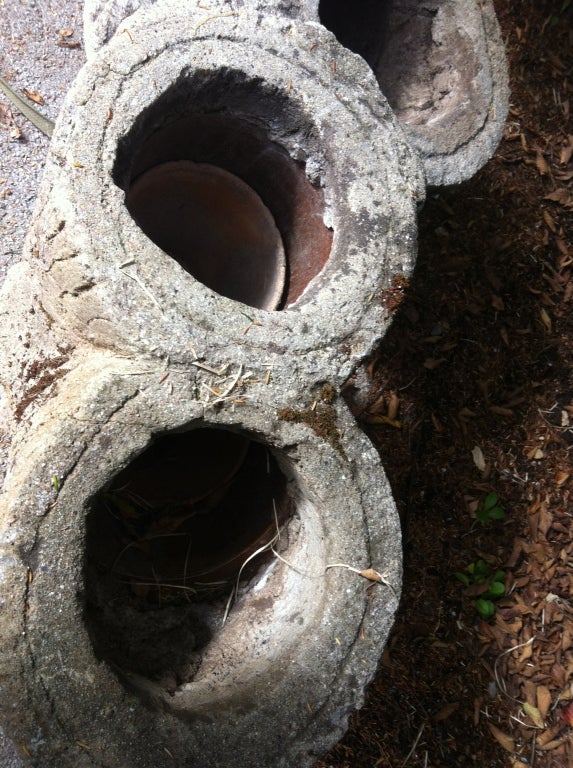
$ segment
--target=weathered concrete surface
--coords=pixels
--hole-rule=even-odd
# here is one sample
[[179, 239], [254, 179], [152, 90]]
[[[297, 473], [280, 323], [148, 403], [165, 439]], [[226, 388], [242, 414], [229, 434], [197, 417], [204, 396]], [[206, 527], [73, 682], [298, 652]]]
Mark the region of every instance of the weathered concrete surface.
[[[270, 351], [295, 383], [299, 367], [315, 371], [315, 377], [342, 383], [383, 332], [389, 320], [370, 295], [390, 287], [395, 274], [410, 274], [415, 261], [416, 207], [425, 195], [419, 161], [409, 146], [364, 62], [339, 46], [330, 34], [317, 25], [297, 25], [275, 16], [260, 20], [255, 12], [210, 18], [204, 11], [187, 21], [158, 7], [130, 21], [130, 36], [119, 35], [81, 72], [60, 116], [27, 246], [30, 261], [41, 268], [41, 303], [55, 322], [93, 344], [132, 354], [151, 354], [189, 365], [208, 337], [212, 357], [227, 362], [239, 359], [248, 365]], [[328, 263], [285, 312], [268, 313], [250, 308], [247, 314], [255, 324], [244, 342], [245, 312], [193, 280], [142, 233], [122, 203], [136, 157], [144, 156], [147, 137], [153, 135], [152, 161], [169, 161], [171, 151], [193, 155], [194, 141], [186, 148], [174, 138], [178, 118], [195, 108], [202, 114], [228, 114], [231, 126], [238, 115], [256, 138], [261, 131], [306, 170], [306, 178], [324, 195], [324, 224], [334, 231]], [[330, 67], [333, 56], [337, 59], [336, 73]], [[272, 159], [270, 176], [279, 168]], [[164, 147], [156, 147], [165, 131]]]
[[458, 183], [472, 177], [494, 153], [501, 139], [509, 104], [509, 86], [505, 51], [492, 0], [461, 3], [457, 0], [438, 0], [413, 4], [405, 0], [395, 0], [389, 18], [386, 43], [374, 66], [381, 87], [412, 144], [423, 158], [428, 185], [446, 185]]
[[[27, 425], [33, 440], [19, 439], [8, 483], [2, 522], [2, 646], [15, 649], [2, 657], [0, 677], [8, 733], [32, 753], [34, 766], [169, 766], [174, 754], [177, 764], [191, 766], [308, 765], [343, 733], [349, 712], [359, 703], [391, 626], [400, 584], [400, 538], [392, 498], [375, 451], [340, 403], [336, 405], [335, 428], [342, 437], [339, 450], [318, 437], [309, 426], [280, 420], [275, 410], [254, 401], [216, 411], [197, 403], [191, 394], [198, 384], [185, 369], [172, 369], [173, 390], [167, 395], [160, 371], [142, 370], [142, 362], [99, 353], [82, 362], [61, 381], [59, 393]], [[197, 675], [171, 695], [158, 684], [126, 674], [123, 686], [107, 665], [95, 659], [83, 619], [85, 522], [93, 493], [145, 446], [154, 432], [204, 425], [232, 428], [262, 438], [277, 456], [290, 483], [290, 493], [296, 505], [282, 562], [277, 560], [243, 592], [228, 621], [206, 648]], [[374, 566], [393, 587], [377, 584], [372, 592], [360, 577], [341, 568], [325, 569], [332, 562]], [[61, 478], [59, 493], [49, 484], [53, 474]]]
[[[308, 765], [343, 733], [350, 710], [359, 705], [391, 627], [400, 587], [400, 536], [393, 501], [376, 453], [334, 394], [390, 323], [378, 300], [395, 276], [412, 272], [415, 256], [415, 211], [424, 194], [422, 163], [429, 184], [451, 183], [468, 177], [494, 152], [508, 104], [504, 53], [491, 3], [461, 5], [449, 2], [366, 4], [362, 14], [351, 14], [346, 3], [289, 2], [263, 3], [209, 3], [209, 9], [163, 1], [131, 15], [142, 2], [86, 4], [86, 34], [90, 58], [61, 112], [23, 264], [12, 269], [1, 296], [0, 335], [11, 342], [0, 351], [3, 403], [14, 432], [9, 471], [0, 506], [0, 600], [6, 617], [1, 626], [0, 699], [2, 721], [37, 766], [193, 766]], [[282, 532], [281, 554], [246, 582], [224, 628], [219, 628], [224, 605], [215, 599], [205, 609], [212, 638], [176, 687], [96, 659], [85, 614], [86, 597], [96, 589], [86, 562], [86, 541], [100, 491], [159, 435], [204, 427], [235, 430], [264, 445], [280, 465], [294, 509]], [[246, 179], [274, 215], [291, 255], [309, 239], [327, 260], [300, 278], [281, 311], [270, 313], [244, 306], [205, 288], [144, 236], [125, 208], [124, 197], [135, 177], [154, 165], [180, 159], [214, 162]], [[332, 563], [374, 568], [384, 579], [372, 589], [355, 573]], [[192, 646], [194, 633], [180, 619], [181, 635]], [[320, 22], [369, 63], [341, 47]], [[156, 640], [169, 647], [168, 628]], [[380, 90], [388, 95], [406, 136]]]
[[[26, 261], [11, 270], [1, 295], [0, 335], [14, 342], [1, 348], [1, 374], [14, 428], [10, 464], [0, 508], [0, 597], [2, 608], [0, 678], [2, 716], [9, 734], [29, 751], [37, 766], [156, 766], [177, 764], [192, 766], [308, 765], [343, 734], [349, 712], [360, 703], [390, 630], [400, 588], [400, 531], [391, 493], [373, 446], [357, 429], [343, 402], [321, 396], [325, 381], [337, 388], [383, 333], [389, 321], [375, 295], [414, 267], [416, 205], [423, 196], [422, 171], [364, 61], [342, 49], [322, 27], [253, 14], [180, 17], [176, 2], [130, 18], [129, 35], [118, 35], [82, 71], [60, 114], [35, 217], [27, 240]], [[95, 496], [158, 434], [205, 426], [232, 429], [266, 445], [280, 463], [294, 506], [282, 557], [243, 589], [226, 625], [215, 634], [193, 675], [174, 691], [96, 660], [84, 619], [86, 518], [93, 510]], [[259, 141], [271, 160], [290, 158], [324, 197], [323, 223], [334, 231], [328, 263], [286, 310], [268, 314], [209, 292], [146, 238], [125, 210], [124, 197], [135, 164], [164, 161], [162, 146], [184, 150], [172, 127], [194, 110], [228, 116], [233, 127]], [[368, 591], [368, 582], [337, 563], [377, 570], [385, 580]]]
[[[227, 12], [240, 13], [247, 7], [256, 8], [261, 14], [274, 13], [321, 23], [335, 34], [342, 44], [365, 58], [376, 75], [380, 87], [405, 130], [411, 143], [423, 160], [428, 184], [436, 186], [455, 184], [472, 177], [494, 153], [500, 141], [508, 110], [509, 88], [505, 51], [492, 0], [464, 2], [457, 0], [397, 0], [385, 3], [369, 0], [356, 4], [338, 0], [278, 0], [263, 3], [256, 0], [234, 0], [226, 5]], [[123, 21], [138, 7], [151, 7], [157, 0], [88, 0], [85, 7], [86, 52], [91, 55], [109, 40]]]

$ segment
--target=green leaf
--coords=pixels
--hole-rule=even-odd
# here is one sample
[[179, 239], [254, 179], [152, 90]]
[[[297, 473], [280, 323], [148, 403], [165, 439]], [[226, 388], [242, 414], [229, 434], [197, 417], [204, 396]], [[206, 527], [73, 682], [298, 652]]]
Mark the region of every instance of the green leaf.
[[496, 506], [499, 500], [498, 494], [494, 492], [490, 492], [486, 497], [483, 503], [483, 509], [487, 511], [488, 510]]
[[499, 520], [505, 518], [505, 512], [503, 508], [499, 503], [499, 497], [497, 493], [491, 491], [485, 498], [479, 506], [476, 512], [476, 518], [483, 524], [484, 524], [492, 520]]
[[489, 576], [489, 567], [486, 562], [482, 559], [476, 561], [474, 571], [476, 576], [485, 577]]
[[466, 574], [459, 572], [455, 572], [455, 576], [464, 586], [469, 587], [470, 585], [470, 580]]
[[505, 516], [505, 512], [503, 508], [499, 506], [496, 506], [488, 511], [488, 518], [492, 520], [502, 520]]
[[491, 619], [495, 613], [495, 604], [490, 600], [481, 598], [476, 601], [476, 608], [481, 617], [485, 620]]
[[504, 584], [498, 581], [493, 581], [490, 585], [488, 589], [483, 596], [485, 598], [489, 598], [498, 599], [505, 594], [505, 588]]
[[497, 570], [494, 575], [492, 581], [499, 582], [504, 582], [505, 578], [505, 571], [501, 570]]

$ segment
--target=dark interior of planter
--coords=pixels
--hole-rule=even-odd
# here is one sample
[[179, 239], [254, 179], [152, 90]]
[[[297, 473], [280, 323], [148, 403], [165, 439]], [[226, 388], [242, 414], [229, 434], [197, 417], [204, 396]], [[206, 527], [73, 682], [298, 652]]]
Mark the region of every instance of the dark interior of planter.
[[319, 17], [322, 24], [333, 33], [342, 45], [363, 57], [374, 71], [383, 49], [387, 30], [387, 22], [392, 4], [390, 0], [355, 0], [351, 3], [346, 0], [320, 0], [319, 7]]
[[291, 503], [287, 491], [287, 482], [272, 453], [265, 446], [238, 433], [212, 428], [201, 428], [158, 438], [111, 481], [110, 485], [96, 496], [86, 522], [85, 619], [95, 652], [125, 679], [132, 675], [142, 676], [170, 688], [192, 678], [200, 663], [201, 651], [217, 632], [239, 578], [243, 589], [256, 582], [258, 573], [272, 562], [272, 552], [259, 550], [269, 543], [291, 514]]
[[[382, 91], [400, 122], [412, 129], [415, 134], [427, 138], [433, 143], [439, 140], [439, 151], [446, 153], [451, 144], [456, 147], [452, 127], [464, 112], [475, 110], [477, 123], [484, 122], [489, 103], [482, 103], [485, 97], [475, 86], [479, 68], [471, 38], [459, 28], [459, 19], [443, 9], [444, 3], [434, 0], [422, 3], [409, 0], [357, 0], [351, 3], [344, 0], [319, 0], [319, 15], [321, 23], [332, 32], [343, 45], [364, 58], [374, 73]], [[461, 123], [459, 129], [466, 129], [469, 137], [475, 128]], [[435, 24], [442, 9], [438, 31]]]
[[[201, 281], [203, 273], [197, 253], [202, 246], [194, 235], [188, 236], [188, 228], [179, 236], [180, 247], [174, 249], [171, 237], [157, 237], [157, 209], [163, 205], [165, 196], [159, 187], [156, 194], [157, 205], [149, 204], [139, 210], [130, 192], [149, 171], [167, 163], [193, 162], [219, 168], [243, 182], [268, 212], [280, 235], [286, 258], [286, 279], [277, 309], [286, 308], [298, 298], [312, 279], [322, 270], [329, 256], [333, 232], [323, 223], [324, 197], [320, 183], [310, 181], [306, 173], [305, 145], [311, 150], [316, 143], [314, 126], [308, 116], [296, 108], [286, 90], [279, 92], [257, 81], [248, 81], [242, 73], [228, 70], [185, 75], [136, 120], [132, 129], [119, 143], [114, 172], [114, 182], [126, 192], [126, 204], [137, 224], [159, 247], [179, 262], [184, 269]], [[222, 295], [256, 306], [248, 290], [242, 291], [227, 274], [236, 260], [236, 246], [230, 241], [222, 253], [216, 275], [208, 286]], [[212, 223], [211, 230], [217, 229], [217, 221], [226, 223], [233, 210], [224, 203], [223, 194], [205, 210], [186, 211], [187, 221], [194, 216], [201, 222], [207, 217]], [[274, 270], [273, 254], [269, 253], [268, 270]], [[163, 214], [176, 222], [177, 213]], [[242, 235], [236, 227], [238, 247]], [[296, 160], [291, 156], [296, 144]], [[246, 284], [257, 278], [253, 273]]]

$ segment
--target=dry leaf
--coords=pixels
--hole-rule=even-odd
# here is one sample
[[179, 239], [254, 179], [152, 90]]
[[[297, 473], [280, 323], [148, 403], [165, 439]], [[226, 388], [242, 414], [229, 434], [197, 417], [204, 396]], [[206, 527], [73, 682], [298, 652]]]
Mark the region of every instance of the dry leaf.
[[536, 745], [541, 748], [545, 747], [549, 742], [553, 741], [558, 734], [562, 731], [564, 727], [562, 723], [558, 723], [558, 724], [551, 727], [546, 730], [542, 733], [538, 734], [536, 740]]
[[526, 456], [528, 460], [538, 459], [543, 458], [543, 451], [536, 446], [534, 446], [528, 450]]
[[38, 91], [31, 91], [25, 88], [21, 89], [25, 95], [34, 102], [39, 105], [44, 105], [44, 98], [40, 95]]
[[435, 430], [439, 433], [443, 433], [444, 432], [444, 428], [442, 424], [436, 416], [432, 412], [431, 416], [431, 420]]
[[440, 359], [432, 358], [427, 358], [424, 362], [424, 367], [429, 370], [434, 370], [444, 362], [447, 360], [444, 358], [438, 358]]
[[569, 146], [562, 147], [560, 157], [560, 164], [567, 165], [573, 154], [573, 145], [567, 145]]
[[390, 398], [388, 405], [388, 418], [393, 421], [396, 420], [398, 414], [400, 401], [398, 397], [396, 392], [392, 392]]
[[[570, 206], [573, 204], [573, 200], [571, 194], [565, 187], [560, 187], [555, 190], [544, 197], [544, 199], [552, 201], [564, 206]], [[553, 231], [555, 231], [552, 226], [548, 224]], [[545, 217], [545, 211], [544, 213], [544, 219]]]
[[553, 233], [555, 233], [557, 229], [557, 227], [553, 218], [549, 213], [548, 211], [544, 210], [543, 213], [543, 218], [546, 224]]
[[459, 707], [459, 702], [452, 702], [442, 707], [434, 716], [434, 721], [439, 722], [445, 720], [453, 714]]
[[543, 729], [544, 727], [544, 722], [540, 712], [538, 708], [533, 706], [526, 701], [523, 705], [523, 709], [526, 714], [538, 728]]
[[573, 726], [573, 701], [564, 706], [560, 713], [563, 719], [568, 725]]
[[7, 106], [3, 104], [0, 104], [0, 126], [6, 128], [12, 127], [13, 122], [13, 117], [11, 109]]
[[362, 577], [375, 582], [379, 583], [383, 583], [383, 580], [381, 576], [378, 572], [371, 568], [360, 571], [359, 573]]
[[61, 29], [63, 30], [59, 30], [58, 34], [62, 37], [66, 38], [72, 36], [74, 31], [73, 29]]
[[561, 236], [555, 239], [555, 243], [561, 255], [566, 259], [566, 263], [561, 263], [559, 268], [563, 268], [565, 266], [569, 266], [573, 261], [572, 251], [570, 251], [566, 242]]
[[549, 742], [543, 745], [538, 745], [539, 750], [549, 751], [553, 750], [559, 747], [567, 741], [568, 741], [568, 736], [563, 736], [559, 738]]
[[504, 416], [515, 416], [514, 411], [508, 408], [500, 406], [492, 405], [487, 409], [491, 412], [497, 415]]
[[[525, 700], [528, 704], [532, 706], [536, 706], [536, 697], [537, 691], [536, 686], [534, 682], [530, 680], [525, 680], [523, 684], [524, 684], [524, 688]], [[530, 645], [525, 647], [531, 647], [531, 643]]]
[[486, 468], [486, 464], [483, 452], [479, 446], [475, 446], [472, 450], [472, 456], [475, 466], [482, 472], [484, 472]]
[[367, 415], [363, 418], [365, 422], [371, 424], [385, 424], [389, 426], [393, 427], [397, 429], [401, 429], [401, 422], [398, 420], [394, 420], [384, 415]]
[[541, 321], [549, 333], [552, 329], [552, 322], [550, 316], [544, 308], [541, 308], [540, 313]]
[[535, 163], [538, 170], [541, 176], [548, 175], [550, 172], [550, 168], [547, 162], [541, 152], [537, 151]]
[[492, 294], [491, 300], [491, 304], [493, 308], [499, 311], [503, 311], [505, 308], [503, 300], [501, 297], [495, 294]]
[[532, 644], [526, 644], [521, 650], [518, 661], [519, 664], [523, 664], [524, 662], [528, 660], [532, 657], [533, 649]]
[[79, 48], [80, 47], [80, 43], [76, 41], [71, 41], [60, 39], [57, 43], [58, 46], [73, 49]]
[[515, 747], [514, 739], [510, 736], [501, 731], [501, 730], [492, 724], [488, 724], [489, 728], [491, 732], [494, 737], [506, 751], [513, 752]]
[[383, 413], [387, 410], [386, 407], [386, 396], [384, 392], [368, 407], [368, 413], [372, 415], [377, 414]]
[[542, 718], [546, 717], [549, 711], [551, 705], [552, 699], [550, 691], [548, 687], [543, 685], [539, 685], [537, 689], [537, 705]]

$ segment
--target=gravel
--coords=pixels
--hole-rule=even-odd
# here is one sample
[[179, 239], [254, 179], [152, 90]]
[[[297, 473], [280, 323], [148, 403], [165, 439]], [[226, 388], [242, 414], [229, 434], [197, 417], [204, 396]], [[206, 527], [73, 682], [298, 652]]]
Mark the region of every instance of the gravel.
[[[37, 109], [53, 120], [56, 119], [67, 90], [85, 60], [82, 38], [82, 23], [83, 3], [70, 0], [0, 0], [0, 73], [19, 94], [24, 89], [38, 92], [45, 102]], [[8, 269], [21, 259], [24, 240], [35, 202], [39, 183], [50, 141], [13, 108], [14, 121], [20, 132], [20, 138], [14, 138], [12, 128], [0, 124], [0, 286], [4, 282]], [[20, 768], [22, 764], [13, 745], [0, 731], [0, 765], [4, 768]], [[0, 478], [4, 476], [8, 440], [2, 420], [2, 396], [0, 392]], [[4, 95], [0, 93], [0, 110], [11, 106]]]

